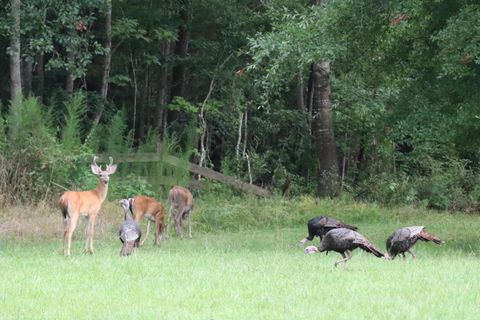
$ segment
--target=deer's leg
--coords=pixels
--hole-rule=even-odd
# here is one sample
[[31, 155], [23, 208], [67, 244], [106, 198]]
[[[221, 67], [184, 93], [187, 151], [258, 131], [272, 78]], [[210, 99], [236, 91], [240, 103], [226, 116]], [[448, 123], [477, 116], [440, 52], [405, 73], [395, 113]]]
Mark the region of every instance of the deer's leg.
[[182, 239], [183, 239], [183, 228], [182, 219], [184, 212], [184, 208], [183, 208], [179, 210], [178, 213], [175, 218], [176, 230], [178, 236]]
[[166, 239], [166, 228], [165, 221], [161, 221], [161, 232], [160, 230], [161, 234], [161, 239], [162, 241]]
[[82, 223], [84, 224], [84, 234], [85, 244], [85, 248], [84, 252], [87, 253], [88, 253], [89, 232], [90, 226], [90, 218], [89, 216], [85, 216], [81, 218], [83, 219]]
[[147, 225], [145, 238], [141, 241], [140, 245], [143, 246], [143, 245], [148, 237], [150, 228], [150, 223], [151, 223], [149, 219], [147, 219]]
[[168, 221], [165, 233], [166, 233], [165, 237], [168, 238], [168, 232], [172, 223], [173, 223], [175, 219], [174, 216], [174, 212], [175, 210], [172, 205], [170, 205], [168, 215]]
[[71, 242], [73, 233], [75, 230], [79, 216], [79, 215], [72, 214], [69, 223], [67, 223], [66, 229], [64, 235], [64, 243], [66, 240], [67, 244], [67, 248], [65, 252], [65, 245], [64, 248], [64, 255], [69, 256], [70, 256], [71, 252]]
[[[88, 221], [88, 231], [85, 248], [85, 252], [89, 252], [93, 254], [94, 252], [93, 240], [94, 230], [95, 221], [96, 217], [95, 215], [90, 215]], [[89, 245], [89, 251], [88, 248], [88, 243]]]
[[192, 236], [192, 232], [191, 219], [191, 210], [188, 211], [188, 215], [189, 231], [189, 237], [191, 240]]
[[71, 220], [70, 218], [66, 218], [65, 220], [64, 218], [64, 231], [63, 244], [63, 248], [64, 254], [66, 257], [67, 253], [67, 245], [68, 239], [67, 234], [68, 236], [68, 230]]
[[155, 235], [155, 240], [154, 244], [156, 245], [160, 245], [160, 235], [163, 228], [163, 224], [158, 214], [157, 216], [156, 214], [155, 219], [155, 228], [156, 226]]

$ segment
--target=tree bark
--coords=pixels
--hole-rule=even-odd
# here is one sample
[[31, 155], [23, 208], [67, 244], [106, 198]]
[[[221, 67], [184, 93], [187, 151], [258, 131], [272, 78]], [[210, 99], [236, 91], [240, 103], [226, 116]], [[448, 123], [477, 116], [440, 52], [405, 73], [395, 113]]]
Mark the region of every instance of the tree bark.
[[11, 0], [11, 12], [12, 20], [11, 39], [10, 47], [11, 51], [10, 56], [10, 77], [11, 95], [11, 99], [14, 100], [22, 97], [22, 90], [21, 67], [21, 60], [20, 55], [21, 51], [20, 42], [20, 24], [21, 4], [21, 0]]
[[296, 92], [296, 103], [297, 107], [300, 111], [305, 112], [306, 110], [305, 106], [304, 93], [304, 86], [303, 82], [302, 75], [301, 71], [298, 71], [297, 75]]
[[330, 96], [331, 90], [329, 81], [330, 65], [330, 61], [321, 61], [312, 65], [311, 74], [313, 82], [313, 101], [314, 123], [314, 132], [316, 144], [316, 152], [319, 163], [318, 180], [318, 196], [323, 197], [330, 197], [336, 195], [338, 191], [338, 163], [332, 116], [332, 110]]
[[172, 79], [171, 100], [176, 96], [184, 97], [185, 86], [186, 70], [186, 66], [184, 61], [182, 61], [187, 55], [190, 36], [190, 32], [188, 27], [189, 23], [190, 9], [189, 0], [183, 0], [179, 2], [181, 7], [180, 14], [181, 25], [178, 28], [178, 39], [176, 43], [174, 53], [176, 57], [180, 60], [173, 68], [172, 73]]
[[146, 115], [146, 111], [148, 106], [148, 97], [149, 75], [149, 70], [148, 66], [145, 66], [144, 73], [143, 89], [141, 92], [139, 107], [138, 111], [137, 134], [137, 139], [139, 142], [143, 142], [145, 137], [147, 121]]
[[21, 74], [22, 81], [22, 85], [23, 95], [27, 96], [31, 93], [32, 87], [32, 75], [33, 67], [32, 62], [26, 61], [28, 60], [24, 60], [21, 62], [21, 66], [22, 76]]
[[[74, 83], [75, 79], [71, 71], [69, 70], [66, 71], [68, 72], [66, 82], [65, 89], [68, 93], [72, 93], [74, 88]], [[68, 52], [67, 55], [67, 60], [71, 63], [73, 63], [74, 57], [73, 53], [72, 52]]]
[[45, 75], [44, 72], [44, 55], [42, 52], [38, 52], [36, 56], [36, 89], [35, 91], [38, 98], [40, 102], [43, 102], [44, 92]]
[[[111, 67], [112, 45], [111, 33], [112, 29], [112, 4], [111, 0], [106, 0], [106, 5], [105, 28], [105, 39], [104, 48], [106, 52], [103, 63], [103, 69], [101, 91], [101, 96], [105, 104], [107, 100], [109, 84], [109, 76]], [[98, 124], [101, 118], [104, 108], [104, 103], [96, 114], [94, 120], [94, 125]]]
[[163, 136], [163, 125], [164, 115], [166, 112], [165, 107], [167, 103], [167, 74], [168, 70], [166, 60], [171, 46], [167, 43], [162, 44], [163, 58], [162, 63], [159, 68], [158, 77], [158, 83], [156, 103], [156, 111], [154, 124], [157, 131], [160, 136]]
[[243, 112], [239, 112], [239, 118], [238, 135], [236, 147], [236, 160], [239, 161], [240, 157], [240, 148], [242, 137], [242, 128], [243, 124], [244, 114]]

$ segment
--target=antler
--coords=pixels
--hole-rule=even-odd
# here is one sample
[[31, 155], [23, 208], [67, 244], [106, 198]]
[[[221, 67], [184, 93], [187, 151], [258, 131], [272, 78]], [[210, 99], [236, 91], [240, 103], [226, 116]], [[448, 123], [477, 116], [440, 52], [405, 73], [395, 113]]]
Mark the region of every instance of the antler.
[[108, 174], [112, 174], [116, 171], [117, 165], [114, 165], [113, 163], [113, 159], [110, 155], [109, 160], [110, 160], [110, 164], [106, 166], [105, 172]]
[[92, 172], [97, 175], [101, 173], [102, 169], [101, 168], [96, 162], [96, 160], [99, 158], [96, 156], [94, 156], [92, 165], [91, 166]]
[[100, 157], [94, 156], [93, 160], [93, 164], [98, 167], [98, 163], [97, 165], [96, 160]]

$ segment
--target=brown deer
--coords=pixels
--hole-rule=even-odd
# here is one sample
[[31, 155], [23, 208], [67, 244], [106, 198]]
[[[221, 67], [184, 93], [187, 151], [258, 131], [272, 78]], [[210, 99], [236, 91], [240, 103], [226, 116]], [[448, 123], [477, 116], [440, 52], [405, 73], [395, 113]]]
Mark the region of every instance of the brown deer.
[[113, 158], [109, 157], [110, 163], [104, 171], [96, 163], [98, 157], [94, 156], [91, 168], [92, 172], [99, 177], [99, 182], [95, 190], [83, 191], [67, 191], [59, 198], [59, 205], [62, 212], [65, 224], [64, 241], [64, 255], [70, 256], [71, 252], [71, 239], [77, 225], [78, 219], [80, 215], [88, 217], [87, 235], [85, 245], [85, 252], [94, 253], [93, 240], [95, 220], [107, 195], [108, 189], [109, 175], [113, 174], [116, 170], [117, 166], [113, 164]]
[[167, 228], [167, 234], [171, 223], [175, 220], [175, 226], [177, 235], [183, 240], [183, 221], [188, 215], [189, 231], [189, 237], [192, 238], [191, 223], [191, 213], [193, 209], [193, 196], [191, 192], [187, 189], [183, 187], [179, 186], [174, 186], [169, 192], [168, 198], [170, 207], [169, 208], [169, 222]]
[[134, 221], [140, 222], [143, 217], [147, 218], [147, 231], [145, 237], [141, 243], [141, 246], [145, 242], [148, 236], [150, 228], [150, 223], [154, 222], [156, 226], [154, 245], [160, 245], [160, 235], [163, 239], [163, 231], [165, 226], [164, 222], [165, 216], [164, 206], [153, 198], [147, 196], [139, 195], [129, 199], [130, 203], [130, 207], [132, 212], [134, 216]]

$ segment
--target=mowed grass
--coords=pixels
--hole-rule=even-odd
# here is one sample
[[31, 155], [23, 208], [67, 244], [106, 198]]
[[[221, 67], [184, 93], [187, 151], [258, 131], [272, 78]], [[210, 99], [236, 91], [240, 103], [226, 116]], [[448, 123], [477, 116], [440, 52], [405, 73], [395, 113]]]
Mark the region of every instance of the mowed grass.
[[[337, 209], [332, 215], [357, 225], [362, 233], [384, 251], [386, 237], [400, 226], [425, 224], [428, 230], [447, 241], [443, 246], [421, 242], [414, 247], [419, 259], [385, 261], [358, 249], [354, 251], [347, 271], [341, 266], [334, 268], [333, 263], [341, 257], [337, 253], [305, 255], [298, 243], [306, 234], [306, 218], [285, 218], [292, 222], [287, 225], [265, 218], [265, 226], [238, 225], [237, 231], [232, 227], [212, 229], [204, 225], [202, 221], [216, 222], [208, 213], [214, 206], [199, 203], [193, 239], [180, 240], [171, 236], [159, 248], [152, 245], [152, 236], [136, 254], [125, 258], [119, 257], [120, 244], [116, 235], [116, 226], [97, 237], [95, 255], [83, 255], [82, 229], [77, 230], [71, 258], [63, 257], [61, 239], [27, 237], [5, 237], [0, 242], [0, 319], [305, 319], [477, 319], [480, 302], [480, 236], [480, 220], [478, 216], [470, 215], [381, 209], [371, 206], [337, 204]], [[288, 211], [294, 207], [304, 207], [306, 216], [312, 216], [329, 207], [332, 203], [315, 203], [305, 206], [305, 200], [293, 200], [287, 203], [251, 202], [224, 205], [219, 200], [214, 207], [220, 207], [214, 215], [231, 210]]]

